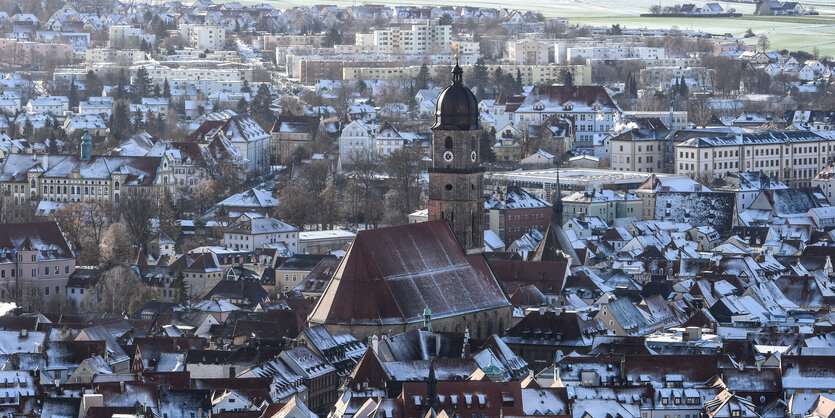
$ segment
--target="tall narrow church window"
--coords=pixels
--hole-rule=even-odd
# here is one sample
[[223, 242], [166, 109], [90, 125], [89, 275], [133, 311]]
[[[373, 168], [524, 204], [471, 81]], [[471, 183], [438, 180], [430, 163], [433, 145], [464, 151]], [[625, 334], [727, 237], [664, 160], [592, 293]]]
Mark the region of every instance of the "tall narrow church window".
[[453, 141], [451, 137], [446, 137], [445, 140], [445, 149], [447, 150], [451, 150], [453, 147]]

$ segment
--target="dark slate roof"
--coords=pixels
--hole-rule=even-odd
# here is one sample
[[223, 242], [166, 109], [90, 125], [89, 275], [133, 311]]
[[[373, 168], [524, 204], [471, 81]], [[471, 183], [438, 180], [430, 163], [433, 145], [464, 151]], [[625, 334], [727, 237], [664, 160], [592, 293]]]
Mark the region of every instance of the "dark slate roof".
[[66, 418], [79, 416], [81, 404], [81, 398], [45, 397], [43, 406], [40, 415], [46, 417]]
[[304, 116], [280, 115], [272, 127], [270, 131], [272, 133], [284, 132], [289, 133], [301, 133], [316, 134], [319, 128], [320, 119], [315, 116]]
[[734, 213], [735, 197], [734, 193], [728, 192], [679, 192], [661, 191], [656, 193], [655, 215], [654, 219], [676, 222], [681, 222], [696, 226], [712, 226], [723, 238], [727, 238], [732, 226]]
[[[422, 321], [424, 308], [430, 307], [434, 319], [508, 306], [510, 305], [483, 257], [466, 257], [446, 221], [432, 221], [364, 231], [358, 233], [319, 302], [310, 317], [310, 322], [328, 324], [380, 324], [409, 323]], [[373, 299], [376, 303], [366, 303]]]
[[311, 270], [324, 259], [332, 256], [325, 254], [295, 254], [275, 270]]
[[519, 288], [529, 285], [535, 286], [543, 294], [557, 295], [561, 293], [569, 264], [564, 261], [532, 261], [510, 260], [490, 260], [489, 264], [497, 279], [507, 294], [514, 294]]
[[259, 284], [255, 282], [247, 280], [221, 280], [208, 292], [204, 299], [220, 299], [243, 300], [247, 301], [249, 305], [254, 305], [266, 299], [268, 295], [266, 290]]
[[6, 259], [13, 262], [13, 255], [18, 251], [37, 250], [39, 260], [75, 258], [57, 223], [52, 221], [44, 222], [35, 222], [0, 224], [0, 263]]
[[507, 334], [503, 337], [503, 341], [508, 344], [527, 344], [573, 346], [586, 347], [591, 345], [593, 336], [607, 330], [599, 320], [585, 320], [575, 312], [555, 312], [550, 309], [543, 312], [530, 312], [518, 323], [508, 330]]

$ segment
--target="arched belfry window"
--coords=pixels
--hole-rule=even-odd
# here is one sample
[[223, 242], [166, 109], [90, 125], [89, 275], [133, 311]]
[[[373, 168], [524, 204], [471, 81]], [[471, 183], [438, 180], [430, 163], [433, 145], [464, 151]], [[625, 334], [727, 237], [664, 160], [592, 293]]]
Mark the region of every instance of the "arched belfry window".
[[453, 146], [453, 141], [451, 137], [446, 137], [445, 140], [445, 149], [448, 150], [452, 150]]

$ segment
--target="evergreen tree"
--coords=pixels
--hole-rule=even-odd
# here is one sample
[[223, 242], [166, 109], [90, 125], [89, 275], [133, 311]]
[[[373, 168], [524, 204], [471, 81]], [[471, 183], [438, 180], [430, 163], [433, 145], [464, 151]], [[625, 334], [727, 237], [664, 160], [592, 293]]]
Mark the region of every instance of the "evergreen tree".
[[479, 154], [481, 162], [491, 162], [495, 161], [495, 154], [492, 148], [494, 142], [495, 134], [495, 129], [491, 128], [490, 132], [482, 130], [481, 136], [479, 142]]
[[171, 287], [177, 290], [177, 297], [178, 295], [177, 303], [184, 305], [189, 302], [189, 293], [190, 287], [186, 281], [184, 275], [184, 274], [181, 270], [172, 283]]
[[333, 25], [328, 31], [325, 36], [321, 44], [326, 47], [332, 47], [341, 43], [342, 37], [337, 27]]
[[138, 132], [143, 130], [145, 126], [143, 113], [138, 109], [134, 112], [133, 119], [132, 128], [132, 132]]
[[238, 113], [242, 113], [246, 112], [248, 108], [248, 104], [245, 98], [241, 97], [242, 98], [238, 101], [236, 109]]
[[251, 88], [247, 80], [244, 80], [241, 88], [241, 92], [245, 93], [249, 93], [251, 92]]
[[146, 68], [142, 65], [137, 71], [133, 81], [132, 88], [133, 93], [137, 100], [146, 97], [148, 97], [151, 90], [152, 81]]
[[686, 97], [689, 93], [689, 89], [683, 76], [684, 75], [682, 75], [679, 82], [679, 87], [678, 91], [679, 93], [682, 97]]
[[573, 78], [573, 74], [569, 71], [565, 70], [561, 70], [560, 75], [561, 81], [564, 86], [568, 88], [572, 88], [574, 87]]
[[168, 81], [166, 77], [164, 80], [162, 92], [162, 96], [166, 98], [170, 98], [171, 97], [170, 86]]
[[272, 121], [273, 117], [272, 111], [269, 109], [272, 102], [272, 96], [268, 86], [264, 83], [260, 84], [257, 92], [249, 104], [249, 110], [251, 115], [263, 126], [265, 126]]
[[34, 133], [34, 127], [30, 119], [27, 117], [22, 130], [22, 134], [24, 139], [30, 139]]
[[366, 83], [364, 79], [363, 78], [359, 78], [357, 85], [360, 94], [364, 94], [365, 90], [368, 88]]
[[505, 79], [504, 74], [501, 68], [496, 68], [493, 74], [493, 78], [492, 83], [493, 85], [501, 87]]
[[97, 96], [102, 94], [102, 83], [91, 69], [87, 74], [85, 81], [85, 92], [87, 96]]
[[166, 127], [165, 121], [162, 114], [158, 112], [156, 120], [156, 129], [157, 133], [160, 138], [164, 137], [165, 133]]
[[159, 205], [159, 216], [158, 214], [160, 232], [161, 230], [163, 232], [176, 242], [179, 238], [180, 234], [180, 230], [177, 218], [177, 205], [171, 192], [167, 188]]
[[637, 82], [634, 74], [630, 74], [630, 80], [631, 80], [629, 88], [629, 92], [631, 96], [636, 97], [637, 97]]
[[516, 85], [516, 90], [521, 93], [523, 85], [521, 71], [517, 67], [516, 76], [516, 81], [515, 79]]
[[78, 106], [78, 95], [76, 86], [74, 81], [69, 82], [71, 83], [68, 95], [69, 103], [70, 108], [74, 108]]
[[483, 58], [479, 57], [473, 67], [472, 74], [472, 80], [471, 85], [478, 89], [482, 90], [486, 88], [489, 82], [489, 73]]
[[131, 128], [131, 118], [128, 105], [125, 101], [118, 101], [115, 105], [113, 113], [111, 117], [112, 121], [110, 124], [112, 133], [115, 139], [118, 141], [126, 137]]
[[410, 115], [414, 116], [417, 111], [417, 101], [415, 97], [416, 95], [414, 88], [414, 84], [411, 84], [409, 88], [409, 92], [407, 101], [408, 111]]
[[153, 96], [155, 97], [159, 97], [161, 96], [161, 92], [160, 88], [158, 84], [155, 84], [153, 90]]
[[48, 140], [47, 138], [48, 144], [48, 153], [51, 154], [56, 154], [58, 153], [57, 140], [56, 138], [49, 138]]
[[424, 63], [421, 67], [415, 81], [415, 87], [419, 90], [424, 90], [429, 88], [429, 82], [430, 76], [428, 66]]

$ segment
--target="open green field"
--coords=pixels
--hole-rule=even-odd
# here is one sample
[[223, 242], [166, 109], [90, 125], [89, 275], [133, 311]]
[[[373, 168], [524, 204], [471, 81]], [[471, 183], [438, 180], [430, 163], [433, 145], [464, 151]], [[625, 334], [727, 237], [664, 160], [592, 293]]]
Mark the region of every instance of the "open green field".
[[[539, 1], [529, 0], [510, 1], [506, 0], [470, 0], [465, 3], [470, 6], [489, 7], [506, 7], [540, 12], [547, 16], [568, 18], [571, 23], [598, 26], [609, 26], [616, 24], [629, 28], [667, 29], [675, 26], [681, 29], [698, 30], [715, 34], [729, 33], [740, 37], [750, 27], [757, 36], [765, 34], [770, 39], [772, 49], [809, 50], [816, 46], [823, 55], [835, 56], [835, 0], [814, 0], [802, 3], [807, 9], [814, 8], [821, 15], [796, 17], [788, 16], [753, 16], [754, 3], [719, 2], [725, 10], [732, 9], [745, 15], [739, 18], [663, 18], [639, 17], [640, 13], [648, 13], [650, 7], [659, 4], [663, 6], [693, 2], [689, 0], [544, 0]], [[265, 1], [279, 8], [319, 4], [336, 4], [343, 7], [365, 3], [363, 0], [287, 0]], [[394, 5], [415, 5], [422, 4], [459, 6], [463, 3], [446, 0], [389, 0], [379, 1], [369, 0], [367, 2]], [[264, 0], [251, 0], [246, 2], [261, 4]], [[749, 38], [746, 42], [756, 43], [758, 38]], [[694, 1], [698, 5], [711, 0]]]

